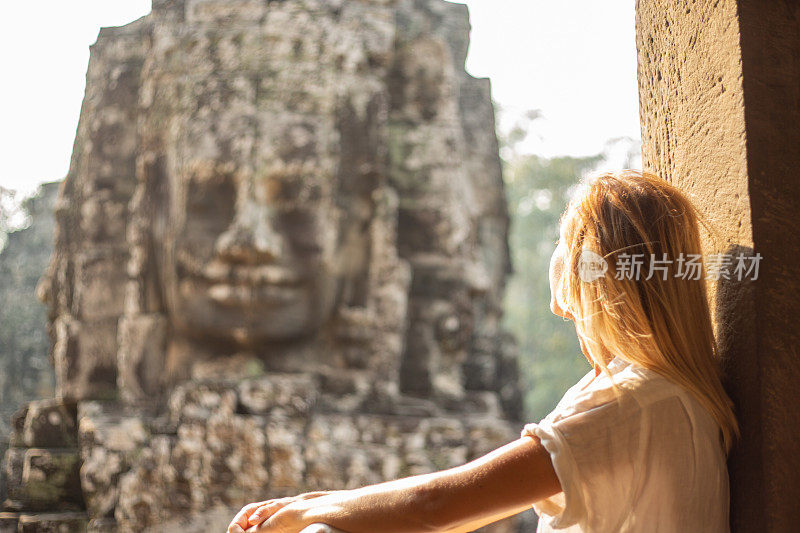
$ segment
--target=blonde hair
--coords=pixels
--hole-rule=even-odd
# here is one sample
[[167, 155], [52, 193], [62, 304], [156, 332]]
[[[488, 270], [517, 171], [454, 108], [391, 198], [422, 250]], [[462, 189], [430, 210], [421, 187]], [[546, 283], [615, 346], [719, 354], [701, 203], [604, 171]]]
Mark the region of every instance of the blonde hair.
[[[576, 329], [592, 354], [602, 354], [601, 360], [592, 361], [609, 375], [607, 364], [614, 356], [654, 371], [688, 390], [711, 414], [720, 427], [722, 444], [727, 454], [739, 431], [731, 400], [722, 386], [720, 361], [707, 295], [706, 274], [698, 223], [703, 220], [698, 211], [679, 189], [651, 173], [627, 170], [596, 175], [584, 179], [561, 217], [561, 238], [565, 248], [563, 273], [556, 284], [558, 298], [575, 320]], [[582, 257], [586, 248], [604, 258], [609, 268], [604, 274], [587, 279]], [[696, 259], [697, 269], [688, 277], [678, 275], [679, 257]], [[632, 269], [615, 268], [618, 263], [629, 267], [637, 262], [642, 266], [639, 275]]]

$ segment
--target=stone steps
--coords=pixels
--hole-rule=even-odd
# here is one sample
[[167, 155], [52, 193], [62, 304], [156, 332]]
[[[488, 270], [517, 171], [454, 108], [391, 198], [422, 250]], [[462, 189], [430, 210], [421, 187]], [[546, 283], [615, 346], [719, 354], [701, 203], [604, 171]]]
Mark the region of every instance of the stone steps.
[[25, 513], [7, 513], [0, 513], [0, 533], [85, 533], [87, 529], [88, 519], [85, 513], [75, 512], [31, 514]]

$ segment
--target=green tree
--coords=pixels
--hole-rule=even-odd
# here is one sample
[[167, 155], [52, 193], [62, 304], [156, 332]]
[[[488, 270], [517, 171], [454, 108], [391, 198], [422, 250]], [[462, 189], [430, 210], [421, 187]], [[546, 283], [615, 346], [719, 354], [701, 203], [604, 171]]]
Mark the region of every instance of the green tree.
[[509, 237], [514, 271], [507, 288], [505, 299], [505, 324], [516, 336], [520, 346], [520, 365], [526, 384], [525, 409], [531, 420], [539, 420], [551, 410], [566, 390], [591, 368], [582, 354], [573, 324], [569, 320], [553, 315], [550, 310], [549, 263], [558, 235], [558, 222], [568, 200], [571, 189], [581, 175], [602, 160], [602, 155], [582, 158], [568, 157], [544, 158], [529, 154], [509, 162], [506, 169], [507, 191], [512, 220]]
[[520, 347], [520, 367], [526, 389], [524, 403], [527, 419], [539, 420], [552, 410], [568, 388], [577, 382], [591, 368], [581, 351], [574, 325], [571, 321], [554, 315], [550, 312], [549, 262], [557, 240], [559, 219], [580, 177], [609, 162], [609, 154], [625, 149], [622, 166], [629, 167], [636, 159], [639, 149], [638, 142], [627, 138], [610, 139], [602, 153], [586, 157], [544, 157], [519, 153], [518, 147], [532, 130], [532, 125], [540, 116], [539, 111], [530, 111], [501, 137], [506, 192], [511, 218], [509, 241], [514, 271], [506, 288], [504, 324], [516, 337]]
[[[58, 182], [44, 184], [34, 196], [25, 199], [11, 210], [4, 210], [0, 218], [0, 230], [8, 232], [5, 246], [0, 252], [0, 443], [6, 439], [10, 415], [25, 402], [38, 398], [53, 396], [54, 380], [54, 371], [48, 360], [49, 342], [46, 329], [46, 309], [36, 298], [35, 289], [40, 276], [44, 273], [52, 248], [54, 225], [53, 209], [58, 189]], [[20, 221], [27, 218], [28, 226], [20, 229]], [[13, 199], [13, 195], [6, 194], [7, 205], [14, 205], [8, 200]]]
[[22, 228], [28, 223], [28, 218], [24, 207], [16, 199], [16, 191], [8, 189], [0, 186], [0, 251], [4, 248], [9, 233]]

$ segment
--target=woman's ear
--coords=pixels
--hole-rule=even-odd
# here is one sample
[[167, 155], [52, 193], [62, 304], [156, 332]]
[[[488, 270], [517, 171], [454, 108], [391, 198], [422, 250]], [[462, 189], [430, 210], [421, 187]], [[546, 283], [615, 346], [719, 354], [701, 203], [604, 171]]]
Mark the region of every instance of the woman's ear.
[[550, 305], [550, 309], [555, 315], [572, 320], [572, 315], [564, 309], [562, 300], [560, 301], [558, 288], [563, 271], [564, 263], [564, 247], [559, 243], [552, 255], [549, 267], [549, 278], [551, 294]]

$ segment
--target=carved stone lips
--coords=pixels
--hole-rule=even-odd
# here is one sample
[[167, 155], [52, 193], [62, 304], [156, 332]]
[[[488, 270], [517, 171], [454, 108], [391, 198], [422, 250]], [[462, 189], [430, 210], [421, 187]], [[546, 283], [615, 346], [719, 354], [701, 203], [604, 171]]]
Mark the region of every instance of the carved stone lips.
[[202, 269], [200, 277], [209, 283], [209, 296], [219, 304], [236, 307], [253, 305], [257, 302], [276, 304], [294, 301], [299, 297], [302, 278], [285, 267], [276, 265], [252, 265], [232, 264], [219, 261], [213, 261]]
[[220, 304], [237, 307], [244, 305], [251, 306], [259, 302], [268, 304], [283, 303], [295, 301], [299, 294], [299, 290], [294, 286], [267, 284], [256, 286], [250, 286], [226, 282], [211, 285], [208, 293], [211, 299]]
[[297, 273], [283, 266], [275, 265], [247, 265], [226, 263], [219, 261], [211, 261], [202, 271], [201, 276], [213, 284], [243, 285], [251, 287], [272, 286], [284, 286], [288, 287], [300, 285], [303, 280]]

